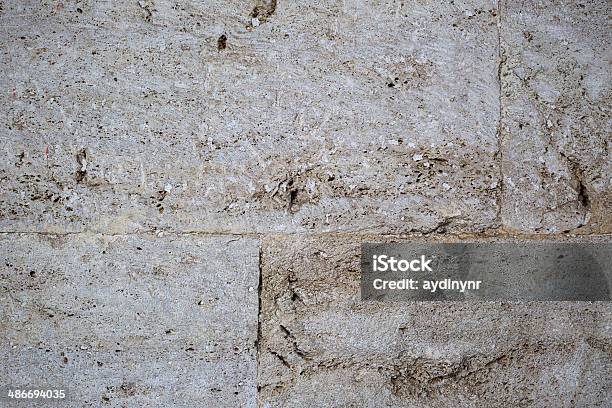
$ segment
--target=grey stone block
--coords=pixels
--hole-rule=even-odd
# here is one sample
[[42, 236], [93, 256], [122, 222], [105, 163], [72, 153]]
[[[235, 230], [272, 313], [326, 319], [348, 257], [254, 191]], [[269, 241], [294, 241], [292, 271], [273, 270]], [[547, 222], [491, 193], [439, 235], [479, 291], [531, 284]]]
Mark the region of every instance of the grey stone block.
[[36, 2], [7, 2], [2, 17], [7, 29], [3, 32], [0, 86], [8, 91], [1, 94], [3, 158], [0, 164], [0, 228], [5, 231], [97, 231], [122, 233], [156, 228], [235, 232], [351, 231], [372, 230], [388, 232], [431, 231], [440, 228], [457, 231], [479, 231], [496, 224], [499, 179], [497, 127], [499, 116], [499, 93], [497, 81], [497, 9], [494, 1], [476, 0], [457, 4], [342, 1], [338, 2], [187, 2], [178, 6], [170, 1], [86, 2], [41, 5]]
[[578, 406], [606, 406], [611, 394], [606, 379], [612, 372], [612, 364], [609, 356], [611, 317], [609, 303], [527, 302], [430, 303], [424, 302], [364, 302], [359, 299], [360, 242], [369, 238], [329, 237], [293, 238], [280, 237], [264, 241], [262, 253], [261, 340], [259, 351], [259, 374], [260, 402], [263, 407], [346, 406], [462, 407], [501, 406], [565, 407]]
[[610, 213], [612, 161], [609, 148], [610, 138], [611, 75], [609, 61], [609, 45], [612, 40], [609, 28], [610, 6], [609, 1], [565, 2], [544, 1], [536, 3], [524, 1], [507, 1], [501, 8], [501, 43], [503, 51], [503, 60], [500, 70], [502, 85], [502, 117], [504, 190], [502, 218], [507, 226], [522, 231], [552, 233], [578, 229], [582, 231], [612, 232]]
[[254, 407], [256, 403], [256, 354], [258, 295], [258, 241], [247, 238], [196, 236], [133, 236], [9, 234], [0, 237], [2, 252], [0, 307], [0, 338], [2, 361], [0, 380], [3, 386], [30, 386], [41, 385], [66, 387], [72, 406], [201, 406]]

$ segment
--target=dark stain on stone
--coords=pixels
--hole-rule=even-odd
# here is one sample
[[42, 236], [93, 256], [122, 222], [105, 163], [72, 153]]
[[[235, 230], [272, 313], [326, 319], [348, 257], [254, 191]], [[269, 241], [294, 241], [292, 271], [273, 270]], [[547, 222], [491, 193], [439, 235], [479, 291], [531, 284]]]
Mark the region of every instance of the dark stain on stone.
[[578, 191], [578, 198], [581, 204], [582, 204], [584, 208], [589, 208], [590, 206], [590, 201], [587, 189], [581, 179], [578, 179], [579, 186]]
[[218, 38], [217, 43], [217, 45], [218, 51], [222, 51], [226, 49], [227, 45], [227, 36], [224, 34], [223, 34]]
[[87, 162], [87, 156], [86, 149], [83, 148], [77, 153], [76, 158], [77, 163], [79, 167], [78, 168], [75, 174], [75, 178], [77, 183], [83, 182], [86, 178], [87, 174], [86, 166]]
[[18, 157], [18, 161], [15, 165], [17, 166], [15, 167], [21, 167], [22, 163], [23, 164], [25, 157], [25, 152], [21, 152], [17, 157]]
[[576, 160], [560, 152], [560, 154], [566, 161], [569, 169], [573, 175], [576, 184], [577, 200], [585, 209], [590, 209], [591, 205], [591, 201], [589, 195], [589, 193], [584, 181], [584, 175], [582, 170]]
[[139, 1], [138, 3], [140, 7], [144, 10], [146, 14], [144, 18], [145, 18], [145, 21], [151, 23], [153, 15], [153, 11], [156, 11], [154, 7], [154, 2], [152, 1], [147, 0], [145, 1]]
[[253, 9], [250, 15], [253, 18], [257, 18], [261, 22], [265, 22], [275, 13], [277, 5], [277, 0], [263, 1], [259, 0]]

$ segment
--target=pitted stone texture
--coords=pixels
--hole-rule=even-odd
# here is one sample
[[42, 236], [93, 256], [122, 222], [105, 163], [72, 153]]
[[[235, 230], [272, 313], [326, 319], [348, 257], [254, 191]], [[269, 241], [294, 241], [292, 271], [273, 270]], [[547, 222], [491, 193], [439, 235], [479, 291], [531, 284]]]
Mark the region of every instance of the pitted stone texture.
[[258, 294], [258, 242], [252, 239], [188, 236], [149, 237], [84, 235], [80, 234], [66, 236], [9, 234], [1, 237], [0, 339], [2, 363], [0, 381], [4, 386], [51, 385], [67, 387], [72, 406], [207, 406], [254, 407], [256, 403], [256, 353]]
[[606, 406], [610, 396], [608, 379], [612, 373], [610, 350], [612, 314], [608, 303], [500, 303], [496, 302], [458, 303], [399, 302], [395, 303], [361, 302], [359, 293], [360, 241], [341, 237], [297, 237], [265, 240], [262, 252], [261, 338], [259, 350], [259, 402], [263, 407], [348, 406], [441, 407], [530, 406], [537, 407]]
[[502, 120], [504, 188], [502, 217], [506, 226], [523, 231], [551, 233], [580, 228], [584, 231], [612, 232], [611, 214], [612, 190], [612, 158], [610, 154], [610, 119], [611, 97], [610, 45], [612, 38], [609, 28], [610, 2], [602, 1], [571, 2], [545, 1], [536, 3], [525, 1], [507, 1], [501, 8], [501, 42], [503, 53], [503, 62], [500, 70], [502, 85]]
[[329, 1], [267, 2], [176, 2], [147, 0], [128, 2], [69, 2], [41, 5], [36, 2], [6, 2], [1, 17], [6, 29], [2, 34], [1, 87], [3, 158], [0, 165], [0, 229], [7, 231], [98, 231], [116, 233], [163, 229], [236, 232], [374, 230], [378, 232], [450, 230], [479, 231], [495, 224], [499, 169], [496, 161], [499, 96], [497, 80], [497, 7], [494, 1], [477, 0], [458, 3]]

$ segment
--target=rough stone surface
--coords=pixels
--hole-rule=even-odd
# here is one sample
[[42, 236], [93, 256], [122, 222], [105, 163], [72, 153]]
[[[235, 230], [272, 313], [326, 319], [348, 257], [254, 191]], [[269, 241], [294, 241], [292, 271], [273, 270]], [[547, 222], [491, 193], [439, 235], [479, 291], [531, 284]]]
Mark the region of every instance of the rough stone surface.
[[609, 404], [611, 393], [610, 385], [605, 379], [612, 375], [610, 331], [612, 320], [608, 303], [570, 303], [566, 302], [502, 303], [497, 302], [457, 303], [400, 302], [392, 303], [361, 302], [359, 289], [360, 261], [360, 239], [327, 236], [289, 239], [282, 237], [265, 240], [262, 253], [261, 342], [259, 349], [259, 374], [260, 402], [263, 407], [346, 406], [461, 407], [503, 406], [558, 407], [604, 407]]
[[0, 163], [0, 227], [7, 231], [139, 231], [157, 228], [235, 232], [374, 230], [382, 232], [431, 231], [443, 225], [448, 229], [478, 231], [493, 226], [497, 214], [499, 90], [497, 79], [498, 35], [495, 2], [482, 0], [459, 4], [334, 1], [279, 2], [255, 7], [256, 2], [189, 2], [180, 6], [168, 1], [47, 3], [8, 2], [1, 14], [7, 28], [3, 33], [1, 95], [4, 160]]
[[612, 186], [612, 158], [610, 154], [610, 118], [612, 77], [610, 67], [610, 45], [612, 38], [609, 27], [610, 3], [604, 0], [583, 2], [545, 2], [512, 1], [504, 2], [501, 11], [501, 39], [503, 62], [500, 71], [502, 82], [502, 117], [504, 189], [502, 219], [507, 226], [523, 231], [555, 233], [581, 228], [587, 231], [612, 232], [611, 218]]
[[0, 326], [1, 361], [0, 380], [2, 386], [24, 386], [43, 385], [67, 387], [71, 406], [207, 406], [252, 407], [256, 406], [256, 355], [258, 288], [258, 242], [254, 239], [219, 237], [113, 237], [96, 235], [60, 236], [11, 234], [0, 236], [1, 257]]
[[430, 239], [455, 239], [537, 232], [560, 240], [569, 232], [593, 237], [611, 233], [610, 62], [609, 1], [381, 0], [270, 0], [192, 1], [0, 0], [0, 234], [0, 381], [36, 384], [41, 378], [66, 385], [77, 406], [226, 406], [263, 407], [482, 407], [605, 407], [612, 398], [611, 306], [591, 303], [376, 304], [359, 302], [359, 243], [388, 234], [424, 234]]

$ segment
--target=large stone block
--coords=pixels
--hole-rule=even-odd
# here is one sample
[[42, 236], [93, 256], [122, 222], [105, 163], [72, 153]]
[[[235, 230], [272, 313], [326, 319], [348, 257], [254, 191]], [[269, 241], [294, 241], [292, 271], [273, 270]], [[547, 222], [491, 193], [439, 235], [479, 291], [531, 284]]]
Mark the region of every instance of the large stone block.
[[612, 373], [610, 346], [612, 316], [609, 303], [551, 302], [516, 303], [500, 302], [398, 302], [382, 303], [361, 301], [359, 292], [360, 242], [369, 238], [319, 237], [287, 239], [283, 238], [265, 240], [262, 252], [261, 339], [259, 350], [259, 373], [260, 403], [263, 407], [348, 406], [440, 407], [529, 406], [540, 407], [605, 406], [610, 397], [608, 379]]
[[2, 152], [0, 167], [0, 228], [5, 231], [97, 231], [119, 233], [157, 228], [235, 232], [349, 231], [368, 230], [391, 232], [447, 230], [478, 231], [496, 224], [499, 179], [497, 126], [499, 118], [497, 7], [495, 1], [477, 0], [458, 3], [373, 1], [223, 2], [145, 1], [135, 2], [8, 2], [4, 5], [0, 93]]
[[612, 231], [611, 214], [612, 190], [611, 182], [612, 160], [610, 153], [610, 116], [612, 81], [609, 61], [611, 36], [609, 28], [610, 6], [608, 0], [579, 2], [559, 1], [504, 1], [501, 10], [501, 42], [504, 58], [500, 70], [502, 86], [502, 117], [504, 189], [502, 219], [507, 226], [522, 231], [552, 233], [572, 230], [608, 232]]
[[242, 238], [189, 236], [139, 237], [134, 236], [9, 234], [1, 236], [0, 338], [2, 363], [0, 370], [0, 383], [4, 386], [46, 386], [66, 387], [71, 406], [205, 406], [254, 407], [256, 403], [256, 354], [258, 294], [258, 241]]

